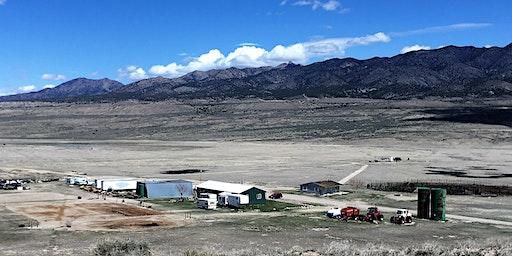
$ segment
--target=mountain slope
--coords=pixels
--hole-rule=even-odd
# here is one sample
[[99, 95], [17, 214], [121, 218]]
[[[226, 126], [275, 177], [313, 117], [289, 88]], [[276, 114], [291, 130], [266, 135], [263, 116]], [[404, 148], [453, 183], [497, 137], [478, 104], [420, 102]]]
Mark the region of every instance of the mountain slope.
[[66, 82], [59, 85], [54, 88], [43, 89], [42, 91], [27, 93], [0, 97], [0, 101], [50, 101], [72, 99], [80, 97], [95, 96], [112, 92], [121, 88], [123, 84], [117, 81], [106, 79], [95, 80], [83, 78], [78, 78]]
[[333, 59], [302, 66], [290, 63], [272, 67], [248, 68], [233, 68], [205, 71], [196, 71], [174, 79], [159, 77], [146, 79], [123, 86], [119, 83], [108, 79], [98, 80], [76, 79], [65, 83], [55, 88], [35, 93], [23, 94], [0, 98], [0, 100], [97, 100], [106, 101], [131, 99], [152, 100], [202, 98], [235, 98], [254, 97], [279, 99], [308, 96], [315, 97], [352, 97], [397, 99], [431, 97], [501, 97], [512, 96], [512, 44], [505, 47], [497, 47], [485, 48], [448, 46], [440, 49], [415, 51], [390, 57], [377, 57], [365, 60], [358, 60], [353, 58]]
[[[332, 59], [304, 66], [291, 64], [283, 65], [273, 68], [266, 68], [257, 72], [236, 76], [207, 77], [207, 79], [193, 79], [195, 72], [177, 79], [151, 78], [128, 85], [123, 89], [130, 88], [134, 90], [121, 94], [110, 94], [106, 97], [158, 100], [172, 98], [249, 97], [278, 98], [287, 98], [305, 95], [310, 96], [388, 98], [409, 98], [435, 96], [446, 97], [461, 97], [472, 96], [485, 97], [508, 96], [512, 95], [512, 44], [505, 47], [482, 48], [449, 46], [440, 49], [415, 51], [388, 58], [374, 58], [366, 60], [359, 60], [351, 58], [339, 59]], [[134, 89], [140, 84], [147, 85], [143, 90]], [[231, 68], [223, 71], [234, 70], [244, 70]]]

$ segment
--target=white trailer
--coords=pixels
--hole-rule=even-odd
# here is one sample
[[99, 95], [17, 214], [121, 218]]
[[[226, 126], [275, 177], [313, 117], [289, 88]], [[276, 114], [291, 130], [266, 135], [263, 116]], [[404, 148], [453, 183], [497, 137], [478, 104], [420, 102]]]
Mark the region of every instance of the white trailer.
[[226, 206], [228, 205], [228, 201], [227, 200], [229, 195], [231, 195], [231, 194], [227, 192], [223, 192], [219, 194], [217, 198], [218, 204], [218, 205], [222, 206]]
[[104, 181], [100, 179], [96, 179], [95, 182], [95, 187], [96, 189], [100, 189], [101, 191], [102, 185], [102, 181]]
[[67, 177], [66, 180], [67, 184], [72, 185], [88, 185], [88, 179], [84, 177]]
[[113, 191], [130, 190], [136, 190], [137, 188], [137, 180], [127, 179], [111, 179], [107, 180], [99, 180], [99, 183], [97, 183], [97, 188], [98, 188], [105, 191], [109, 190]]
[[244, 205], [248, 205], [249, 203], [249, 197], [248, 195], [236, 194], [229, 194], [227, 197], [227, 205], [231, 207], [239, 208]]

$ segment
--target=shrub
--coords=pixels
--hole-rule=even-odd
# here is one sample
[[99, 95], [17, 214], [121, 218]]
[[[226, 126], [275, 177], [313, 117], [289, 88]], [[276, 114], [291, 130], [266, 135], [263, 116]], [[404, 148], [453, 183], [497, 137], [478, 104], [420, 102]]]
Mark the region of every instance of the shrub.
[[150, 256], [151, 254], [148, 244], [144, 242], [138, 242], [130, 240], [125, 241], [115, 240], [109, 240], [98, 243], [93, 250], [93, 255], [98, 256]]

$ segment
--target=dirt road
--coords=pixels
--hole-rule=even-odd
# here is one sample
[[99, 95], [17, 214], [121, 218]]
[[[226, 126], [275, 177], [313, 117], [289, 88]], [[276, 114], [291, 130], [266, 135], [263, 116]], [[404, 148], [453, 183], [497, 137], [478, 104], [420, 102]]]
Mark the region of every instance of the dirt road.
[[359, 174], [368, 168], [369, 165], [365, 165], [363, 166], [338, 182], [341, 184], [345, 184], [346, 183]]

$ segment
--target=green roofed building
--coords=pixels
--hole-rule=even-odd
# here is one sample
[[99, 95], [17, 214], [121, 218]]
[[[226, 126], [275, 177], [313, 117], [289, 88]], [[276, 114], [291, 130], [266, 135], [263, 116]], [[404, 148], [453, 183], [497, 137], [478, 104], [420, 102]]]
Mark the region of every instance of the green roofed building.
[[222, 182], [209, 180], [196, 186], [196, 191], [198, 194], [203, 193], [208, 193], [219, 194], [223, 192], [226, 192], [234, 194], [240, 194], [249, 196], [249, 205], [260, 204], [264, 204], [266, 201], [266, 191], [250, 185], [233, 183]]

